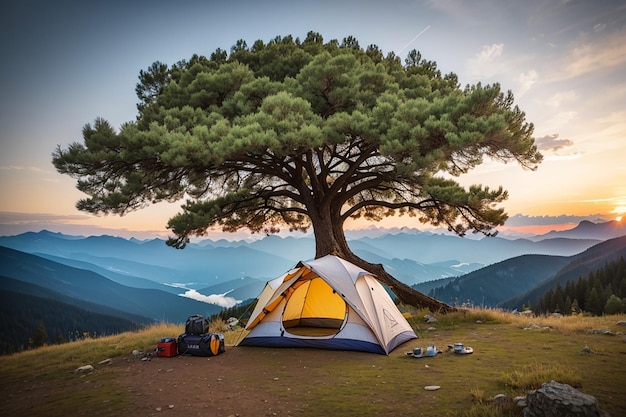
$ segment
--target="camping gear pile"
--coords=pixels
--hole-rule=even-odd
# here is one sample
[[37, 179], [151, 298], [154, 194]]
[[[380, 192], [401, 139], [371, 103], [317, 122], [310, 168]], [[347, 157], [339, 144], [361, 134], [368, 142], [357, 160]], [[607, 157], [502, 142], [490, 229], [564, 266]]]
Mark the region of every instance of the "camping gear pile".
[[214, 333], [209, 333], [209, 320], [199, 315], [192, 315], [187, 320], [185, 324], [185, 333], [179, 335], [177, 339], [171, 338], [161, 338], [157, 344], [156, 353], [158, 357], [173, 357], [177, 355], [190, 354], [196, 356], [215, 356], [225, 352], [224, 334]]
[[187, 319], [185, 327], [185, 332], [179, 336], [177, 341], [178, 349], [178, 354], [190, 354], [196, 356], [215, 356], [225, 352], [224, 335], [217, 333], [209, 333], [209, 321], [199, 315], [193, 315]]

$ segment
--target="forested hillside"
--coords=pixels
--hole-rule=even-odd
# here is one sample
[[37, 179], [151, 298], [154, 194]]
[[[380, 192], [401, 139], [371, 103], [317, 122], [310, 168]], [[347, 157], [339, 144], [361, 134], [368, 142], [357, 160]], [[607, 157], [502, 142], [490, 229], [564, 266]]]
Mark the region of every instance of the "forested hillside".
[[558, 282], [555, 289], [549, 289], [540, 300], [537, 306], [529, 306], [537, 313], [543, 313], [558, 312], [564, 314], [568, 314], [584, 312], [595, 315], [623, 313], [626, 309], [626, 262], [622, 256], [619, 260], [607, 262], [605, 266], [580, 278], [576, 281], [568, 281], [564, 287]]
[[[626, 235], [602, 242], [575, 256], [571, 257], [571, 262], [555, 274], [548, 277], [542, 282], [531, 290], [516, 296], [499, 304], [502, 308], [511, 309], [521, 309], [529, 306], [536, 309], [544, 298], [551, 290], [555, 292], [559, 286], [563, 289], [571, 282], [570, 286], [577, 282], [581, 277], [589, 277], [611, 264], [626, 257]], [[571, 298], [572, 304], [575, 297], [580, 305], [582, 292]], [[562, 311], [567, 296], [563, 296], [563, 302], [559, 306]], [[604, 298], [604, 294], [598, 294], [605, 302], [611, 294], [609, 294]], [[550, 301], [546, 307], [556, 307], [556, 305], [552, 306]], [[602, 286], [598, 285], [596, 290], [600, 290]], [[560, 297], [556, 296], [556, 301], [560, 301]]]
[[48, 298], [42, 298], [0, 289], [0, 333], [2, 337], [0, 341], [0, 354], [12, 353], [47, 344], [56, 344], [84, 338], [114, 334], [137, 329], [140, 325], [125, 319], [92, 312]]
[[429, 295], [452, 305], [471, 305], [492, 307], [505, 300], [530, 290], [547, 278], [557, 272], [572, 260], [567, 257], [542, 255], [523, 255], [500, 262], [456, 278], [441, 287], [431, 290]]

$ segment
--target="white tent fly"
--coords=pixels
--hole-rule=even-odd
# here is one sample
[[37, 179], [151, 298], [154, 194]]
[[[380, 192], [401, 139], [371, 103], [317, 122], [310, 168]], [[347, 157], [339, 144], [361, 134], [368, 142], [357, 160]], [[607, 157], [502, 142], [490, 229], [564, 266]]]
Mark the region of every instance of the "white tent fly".
[[255, 308], [246, 326], [249, 333], [240, 341], [239, 346], [292, 347], [309, 347], [339, 350], [352, 350], [388, 354], [399, 345], [417, 336], [399, 310], [383, 285], [370, 273], [336, 256], [330, 255], [312, 261], [300, 262], [294, 269], [275, 279], [267, 282], [259, 297]]

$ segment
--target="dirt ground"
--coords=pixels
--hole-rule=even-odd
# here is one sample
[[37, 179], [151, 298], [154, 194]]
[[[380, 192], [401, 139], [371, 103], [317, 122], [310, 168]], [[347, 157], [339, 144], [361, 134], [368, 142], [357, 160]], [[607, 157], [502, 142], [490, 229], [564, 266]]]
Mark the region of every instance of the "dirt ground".
[[316, 349], [280, 349], [240, 347], [227, 347], [226, 352], [214, 357], [197, 357], [186, 355], [170, 358], [154, 357], [147, 361], [131, 356], [118, 359], [115, 365], [122, 367], [122, 382], [134, 398], [135, 412], [142, 416], [220, 416], [224, 417], [273, 416], [297, 416], [310, 406], [311, 392], [303, 388], [308, 384], [332, 385], [322, 369], [344, 362], [348, 354], [351, 364], [371, 362], [376, 355], [355, 352], [327, 351]]

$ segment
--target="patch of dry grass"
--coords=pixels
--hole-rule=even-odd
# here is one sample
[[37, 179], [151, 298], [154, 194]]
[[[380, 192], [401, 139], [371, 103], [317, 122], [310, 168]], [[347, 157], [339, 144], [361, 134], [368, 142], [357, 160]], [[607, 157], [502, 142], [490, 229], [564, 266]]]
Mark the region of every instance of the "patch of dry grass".
[[582, 388], [582, 379], [580, 374], [573, 368], [560, 363], [552, 363], [548, 364], [535, 362], [507, 372], [503, 372], [502, 377], [503, 383], [507, 386], [519, 391], [526, 391], [539, 389], [543, 383], [553, 380], [578, 388]]

